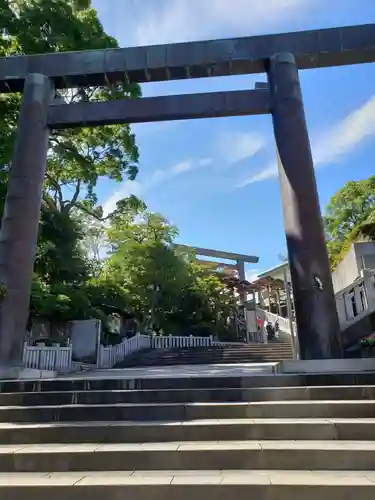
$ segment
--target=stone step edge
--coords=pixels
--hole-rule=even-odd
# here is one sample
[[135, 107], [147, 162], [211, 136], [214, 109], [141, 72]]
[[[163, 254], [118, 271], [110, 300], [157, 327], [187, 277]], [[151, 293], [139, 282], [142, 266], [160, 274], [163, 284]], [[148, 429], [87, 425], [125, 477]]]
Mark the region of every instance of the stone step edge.
[[[209, 377], [229, 382], [238, 381], [260, 379], [274, 380], [275, 378], [282, 379], [307, 379], [317, 377], [321, 378], [322, 376], [335, 379], [335, 384], [328, 384], [336, 387], [338, 376], [345, 376], [353, 379], [353, 384], [348, 384], [353, 386], [356, 378], [364, 376], [366, 378], [375, 376], [375, 370], [357, 371], [353, 371], [347, 370], [323, 373], [319, 372], [315, 373], [311, 372], [307, 373], [255, 373], [247, 374], [246, 372], [242, 374], [225, 376], [227, 375], [204, 376], [201, 373], [178, 376], [174, 373], [169, 376], [155, 378], [151, 376], [127, 375], [123, 373], [128, 368], [111, 368], [109, 372], [118, 372], [118, 375], [106, 376], [100, 377], [87, 372], [86, 377], [76, 376], [73, 374], [61, 376], [53, 378], [35, 379], [0, 379], [0, 394], [3, 385], [17, 387], [21, 385], [29, 384], [44, 386], [51, 384], [71, 383], [83, 385], [87, 385], [94, 384], [98, 382], [112, 383], [123, 382], [129, 385], [133, 385], [151, 381], [164, 381], [192, 379], [197, 383], [200, 381], [206, 382]], [[274, 365], [278, 363], [254, 363], [252, 366], [258, 367], [266, 365]], [[215, 366], [237, 367], [237, 364], [220, 364]], [[190, 365], [185, 365], [185, 368], [197, 368], [196, 366]], [[320, 384], [315, 384], [311, 387], [320, 387]], [[48, 390], [44, 390], [40, 392], [51, 392]], [[275, 387], [286, 387], [284, 386], [272, 386]], [[4, 391], [4, 393], [9, 393], [9, 391]], [[136, 369], [133, 367], [128, 370]], [[224, 386], [222, 388], [231, 388]], [[256, 385], [253, 387], [261, 387]]]
[[[203, 419], [180, 421], [168, 421], [166, 422], [157, 420], [153, 421], [86, 421], [82, 422], [78, 421], [71, 421], [53, 422], [52, 427], [56, 429], [61, 428], [80, 428], [127, 427], [193, 427], [216, 426], [230, 426], [273, 425], [284, 426], [307, 425], [333, 425], [337, 424], [354, 425], [375, 425], [375, 418], [367, 417], [345, 418], [326, 418], [322, 417], [312, 418], [305, 418], [246, 418], [224, 419]], [[0, 422], [0, 430], [14, 430], [47, 429], [51, 429], [51, 422], [31, 423]]]
[[[250, 391], [258, 392], [267, 391], [265, 392], [276, 391], [281, 392], [285, 391], [297, 390], [300, 392], [307, 392], [311, 390], [318, 391], [322, 391], [327, 390], [331, 391], [338, 390], [358, 391], [367, 390], [375, 390], [375, 385], [338, 385], [316, 386], [307, 385], [305, 386], [282, 386], [248, 387], [228, 388], [224, 387], [200, 388], [179, 388], [175, 389], [169, 388], [163, 389], [162, 392], [167, 394], [191, 392], [198, 392], [202, 393], [207, 392], [252, 392]], [[0, 393], [0, 400], [2, 396], [10, 397], [13, 396], [19, 396], [19, 397], [38, 394], [42, 395], [71, 394], [82, 394], [121, 393], [160, 393], [161, 389], [107, 389], [99, 390], [80, 389], [76, 390], [48, 391], [37, 392], [33, 391]]]
[[40, 411], [48, 409], [81, 408], [112, 408], [116, 407], [129, 408], [142, 408], [167, 407], [171, 408], [180, 407], [231, 407], [282, 406], [300, 406], [329, 405], [333, 406], [340, 405], [357, 405], [361, 406], [374, 405], [375, 409], [375, 400], [369, 399], [367, 400], [291, 400], [269, 401], [262, 401], [214, 402], [204, 402], [166, 403], [162, 402], [150, 403], [115, 403], [93, 404], [81, 404], [43, 405], [14, 405], [4, 406], [0, 405], [0, 412], [11, 410], [27, 410], [36, 409]]
[[232, 486], [246, 487], [257, 486], [273, 488], [278, 486], [309, 487], [317, 488], [322, 487], [365, 487], [374, 488], [375, 495], [375, 471], [295, 471], [291, 470], [285, 471], [274, 470], [238, 471], [223, 470], [219, 471], [210, 470], [208, 471], [128, 471], [96, 472], [84, 472], [28, 473], [0, 473], [0, 491], [7, 492], [11, 487], [13, 493], [19, 490], [24, 490], [26, 495], [29, 489], [45, 488], [68, 489], [74, 487], [116, 487], [123, 488], [135, 486], [149, 487], [166, 486], [174, 490], [181, 486], [185, 488], [191, 486], [198, 486], [207, 489], [211, 486]]
[[[86, 421], [82, 422], [78, 421], [71, 421], [53, 422], [54, 428], [69, 428], [74, 427], [78, 428], [87, 427], [99, 428], [106, 427], [179, 427], [184, 426], [188, 427], [221, 426], [265, 425], [280, 425], [284, 426], [295, 425], [320, 425], [324, 424], [331, 425], [339, 424], [352, 425], [375, 425], [375, 418], [367, 417], [343, 418], [327, 418], [323, 417], [311, 418], [306, 417], [296, 418], [273, 418], [238, 418], [232, 419], [228, 418], [210, 419], [203, 419], [180, 421], [169, 421], [165, 422], [161, 420], [149, 421]], [[45, 428], [51, 428], [51, 422], [29, 423], [0, 422], [0, 430], [24, 429]]]
[[306, 453], [318, 451], [326, 452], [330, 451], [348, 453], [375, 452], [375, 441], [364, 441], [350, 440], [346, 441], [330, 440], [283, 440], [229, 440], [227, 441], [191, 441], [140, 443], [81, 443], [67, 444], [53, 443], [0, 445], [0, 457], [8, 455], [24, 455], [43, 456], [64, 454], [77, 455], [92, 453], [96, 454], [107, 453], [146, 453], [177, 452], [182, 453], [201, 452], [218, 453], [227, 451], [239, 453], [248, 451], [265, 452], [275, 451], [279, 452], [302, 451]]

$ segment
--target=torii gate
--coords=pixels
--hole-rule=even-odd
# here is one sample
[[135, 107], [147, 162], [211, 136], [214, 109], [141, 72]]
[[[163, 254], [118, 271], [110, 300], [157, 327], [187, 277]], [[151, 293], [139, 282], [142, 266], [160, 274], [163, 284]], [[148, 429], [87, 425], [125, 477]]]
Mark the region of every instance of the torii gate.
[[[237, 264], [229, 264], [221, 262], [199, 261], [202, 263], [206, 263], [214, 266], [227, 268], [227, 270], [231, 269], [237, 271], [239, 280], [244, 281], [246, 280], [245, 269], [245, 263], [259, 263], [259, 257], [250, 255], [217, 250], [179, 244], [175, 246], [181, 250], [192, 251], [198, 256], [212, 257], [235, 261]], [[241, 291], [240, 296], [241, 304], [243, 305], [246, 299], [246, 293]]]
[[[31, 279], [34, 262], [49, 133], [50, 129], [108, 124], [144, 122], [226, 116], [266, 114], [271, 112], [277, 149], [280, 185], [301, 355], [301, 359], [338, 357], [342, 355], [339, 339], [339, 328], [308, 134], [298, 73], [302, 69], [375, 62], [375, 24], [368, 25], [222, 40], [141, 47], [0, 58], [0, 92], [24, 91], [17, 138], [14, 150], [0, 237], [0, 276], [4, 285], [5, 295], [1, 303], [0, 334], [0, 358], [2, 363], [15, 364], [20, 362], [27, 318]], [[147, 98], [99, 103], [59, 104], [53, 102], [55, 89], [114, 84], [122, 81], [143, 82], [256, 73], [268, 74], [268, 87], [264, 89]]]

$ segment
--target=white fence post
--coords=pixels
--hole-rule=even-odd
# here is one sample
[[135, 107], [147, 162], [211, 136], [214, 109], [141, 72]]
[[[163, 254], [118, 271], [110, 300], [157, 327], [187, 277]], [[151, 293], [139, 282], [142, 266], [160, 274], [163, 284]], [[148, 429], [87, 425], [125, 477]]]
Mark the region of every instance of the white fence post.
[[152, 345], [152, 339], [147, 335], [137, 334], [129, 339], [124, 339], [120, 344], [109, 346], [100, 346], [98, 364], [98, 368], [110, 368], [122, 361], [129, 355], [139, 350], [146, 348], [150, 348]]
[[23, 352], [23, 365], [28, 368], [52, 371], [65, 372], [70, 372], [72, 365], [72, 346], [64, 347], [60, 347], [60, 345], [49, 347], [44, 345], [30, 346], [25, 342]]
[[174, 336], [170, 335], [166, 337], [152, 336], [149, 345], [152, 349], [159, 349], [182, 348], [203, 347], [207, 347], [213, 345], [213, 336], [205, 337], [197, 337], [192, 335], [186, 336]]

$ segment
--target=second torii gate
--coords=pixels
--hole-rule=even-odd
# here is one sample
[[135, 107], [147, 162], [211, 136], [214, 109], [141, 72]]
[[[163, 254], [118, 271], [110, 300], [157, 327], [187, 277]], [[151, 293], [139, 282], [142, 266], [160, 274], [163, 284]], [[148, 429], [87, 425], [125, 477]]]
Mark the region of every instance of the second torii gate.
[[[192, 251], [198, 256], [202, 256], [230, 260], [237, 262], [235, 265], [230, 265], [232, 268], [237, 270], [239, 280], [244, 281], [246, 280], [245, 269], [245, 263], [258, 263], [259, 258], [255, 256], [211, 249], [204, 248], [184, 245], [177, 245], [178, 248], [182, 250]], [[246, 293], [241, 291], [240, 296], [241, 304], [243, 305], [246, 299]], [[226, 266], [229, 268], [228, 264], [222, 264]], [[222, 263], [215, 263], [219, 265]]]

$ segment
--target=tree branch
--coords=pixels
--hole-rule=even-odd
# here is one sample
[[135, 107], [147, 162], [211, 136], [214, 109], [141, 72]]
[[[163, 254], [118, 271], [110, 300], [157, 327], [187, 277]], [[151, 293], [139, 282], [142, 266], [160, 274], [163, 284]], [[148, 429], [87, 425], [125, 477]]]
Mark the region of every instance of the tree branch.
[[109, 218], [111, 214], [109, 216], [102, 218], [100, 217], [82, 204], [81, 203], [77, 203], [76, 206], [76, 208], [84, 212], [95, 219], [100, 222], [104, 222]]
[[77, 161], [79, 163], [84, 166], [88, 166], [91, 167], [92, 163], [86, 158], [82, 156], [72, 144], [69, 144], [66, 142], [61, 143], [57, 137], [51, 137], [51, 142], [55, 143], [57, 147], [66, 152], [70, 152]]
[[56, 211], [57, 208], [53, 200], [48, 194], [49, 193], [43, 193], [43, 201], [51, 211]]
[[69, 212], [72, 207], [76, 205], [80, 193], [81, 185], [81, 180], [78, 180], [76, 186], [74, 194], [72, 198], [69, 202], [65, 201], [63, 203], [63, 209], [65, 212]]
[[56, 192], [60, 210], [62, 210], [64, 202], [63, 201], [63, 197], [60, 185], [58, 183], [52, 176], [47, 173], [45, 174], [48, 181], [55, 190]]

